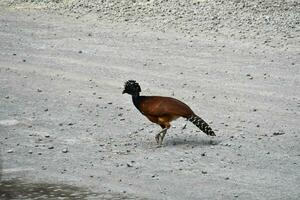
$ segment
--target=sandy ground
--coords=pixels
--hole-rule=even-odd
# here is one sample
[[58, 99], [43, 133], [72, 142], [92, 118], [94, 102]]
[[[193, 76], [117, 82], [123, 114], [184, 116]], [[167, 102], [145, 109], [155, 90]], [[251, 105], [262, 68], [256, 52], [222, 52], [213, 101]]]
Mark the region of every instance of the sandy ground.
[[[198, 37], [187, 37], [175, 32], [156, 32], [143, 27], [101, 22], [89, 15], [78, 19], [29, 9], [9, 9], [0, 7], [0, 123], [1, 171], [0, 199], [17, 199], [25, 196], [40, 199], [57, 199], [60, 193], [31, 194], [18, 193], [19, 180], [27, 184], [66, 184], [74, 186], [75, 193], [65, 194], [66, 199], [123, 199], [300, 199], [300, 144], [299, 132], [300, 110], [299, 47], [296, 43], [288, 48], [276, 48], [219, 37], [213, 38], [202, 35]], [[210, 123], [218, 136], [211, 138], [202, 133], [190, 122], [184, 130], [185, 119], [177, 120], [166, 136], [163, 147], [157, 149], [154, 136], [161, 129], [150, 122], [135, 109], [129, 96], [121, 94], [124, 81], [134, 79], [140, 83], [143, 95], [156, 95], [173, 96], [189, 104], [196, 113]], [[7, 190], [7, 183], [13, 185], [9, 180], [16, 181], [18, 185], [17, 190]], [[75, 187], [92, 192], [85, 196]]]

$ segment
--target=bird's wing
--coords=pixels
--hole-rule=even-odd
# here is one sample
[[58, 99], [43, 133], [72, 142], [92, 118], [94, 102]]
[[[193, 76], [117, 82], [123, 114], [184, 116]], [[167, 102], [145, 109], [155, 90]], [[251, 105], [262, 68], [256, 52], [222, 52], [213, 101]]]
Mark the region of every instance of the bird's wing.
[[144, 115], [159, 116], [166, 116], [171, 115], [183, 117], [187, 117], [192, 116], [193, 112], [189, 106], [188, 106], [184, 103], [176, 99], [170, 97], [152, 96], [145, 96], [142, 101], [141, 101], [139, 106], [141, 111]]

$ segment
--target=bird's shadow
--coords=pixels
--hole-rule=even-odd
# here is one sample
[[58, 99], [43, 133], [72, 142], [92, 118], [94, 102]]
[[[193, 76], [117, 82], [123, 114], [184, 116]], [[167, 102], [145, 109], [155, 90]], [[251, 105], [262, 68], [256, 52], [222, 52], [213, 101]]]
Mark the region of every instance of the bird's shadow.
[[188, 146], [193, 146], [191, 147], [200, 146], [212, 146], [220, 144], [222, 141], [222, 139], [218, 138], [202, 138], [197, 137], [193, 138], [188, 138], [190, 139], [182, 138], [176, 138], [170, 139], [172, 138], [166, 139], [165, 140], [163, 146], [183, 146], [181, 145]]

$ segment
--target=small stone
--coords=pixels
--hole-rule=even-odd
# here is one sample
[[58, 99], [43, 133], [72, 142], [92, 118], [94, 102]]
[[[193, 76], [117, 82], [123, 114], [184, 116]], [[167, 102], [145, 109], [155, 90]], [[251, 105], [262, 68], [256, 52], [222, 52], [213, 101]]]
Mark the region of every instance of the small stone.
[[134, 166], [130, 163], [127, 163], [127, 167], [132, 167]]
[[280, 132], [274, 132], [273, 135], [276, 136], [286, 134], [282, 131], [278, 131]]
[[42, 90], [41, 89], [37, 89], [37, 92], [42, 92]]
[[49, 111], [48, 110], [48, 108], [44, 109], [45, 112]]
[[5, 96], [6, 100], [7, 99], [11, 98], [9, 96]]
[[80, 50], [77, 52], [81, 54], [83, 52]]
[[49, 149], [54, 149], [54, 146], [50, 146], [50, 147], [47, 148]]
[[201, 171], [202, 174], [207, 174], [207, 171]]
[[6, 152], [8, 153], [13, 153], [15, 151], [11, 149]]
[[28, 153], [31, 154], [34, 152], [31, 150], [29, 150]]
[[62, 153], [66, 153], [69, 152], [67, 148], [66, 148], [62, 150]]
[[200, 155], [204, 157], [205, 155], [206, 157], [206, 152], [205, 152]]

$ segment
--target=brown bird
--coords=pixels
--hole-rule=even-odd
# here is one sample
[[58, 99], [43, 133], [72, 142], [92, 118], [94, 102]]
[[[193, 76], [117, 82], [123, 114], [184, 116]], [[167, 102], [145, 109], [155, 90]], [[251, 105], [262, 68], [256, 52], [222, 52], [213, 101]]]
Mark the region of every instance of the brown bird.
[[177, 119], [177, 118], [181, 117], [185, 118], [190, 121], [195, 125], [202, 131], [208, 135], [215, 136], [214, 132], [208, 124], [201, 118], [194, 113], [189, 106], [182, 102], [176, 99], [170, 97], [156, 96], [140, 96], [141, 88], [137, 82], [133, 80], [128, 80], [124, 86], [123, 94], [126, 93], [131, 94], [133, 103], [138, 110], [144, 115], [152, 122], [157, 124], [161, 126], [162, 130], [156, 134], [155, 138], [158, 145], [161, 146], [168, 129], [171, 127], [170, 122]]

